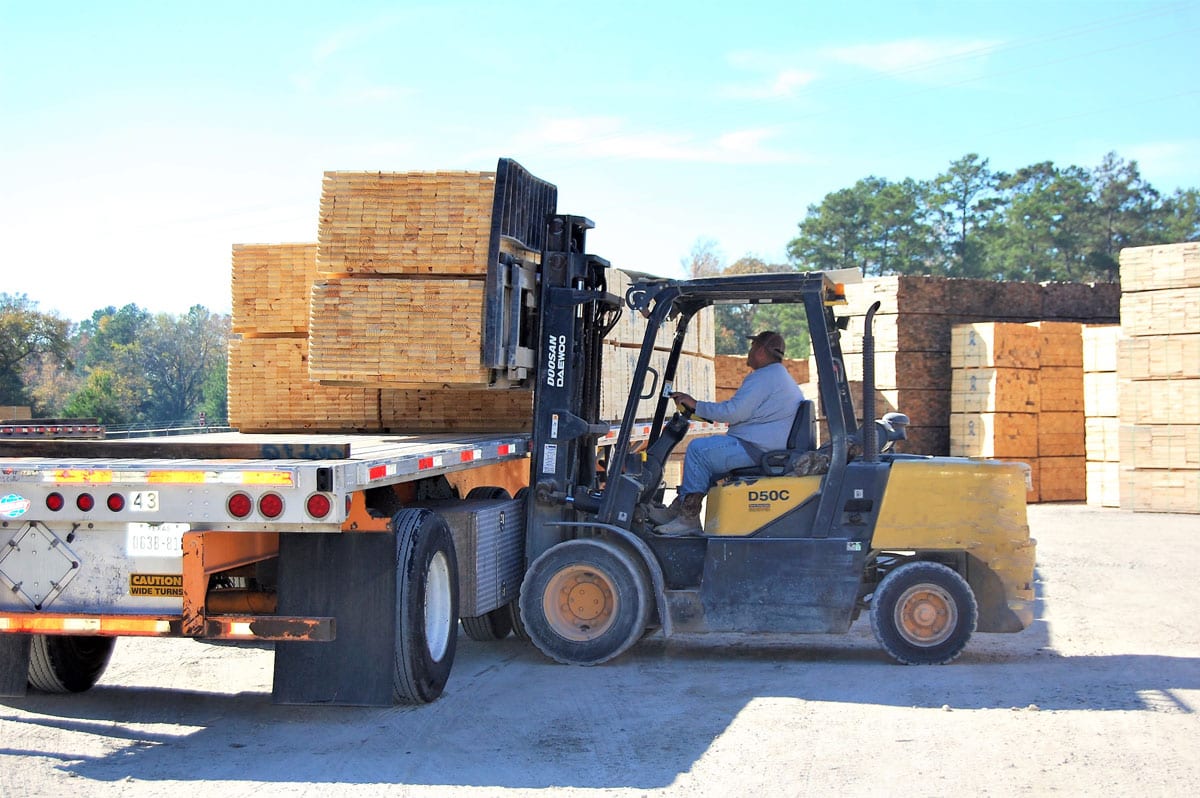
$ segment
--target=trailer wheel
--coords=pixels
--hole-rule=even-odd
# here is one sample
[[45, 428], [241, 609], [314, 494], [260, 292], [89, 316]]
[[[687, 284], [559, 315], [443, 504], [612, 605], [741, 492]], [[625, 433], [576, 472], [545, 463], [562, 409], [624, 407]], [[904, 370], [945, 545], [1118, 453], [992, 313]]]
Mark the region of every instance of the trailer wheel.
[[617, 657], [640, 639], [646, 627], [651, 611], [648, 586], [643, 572], [630, 555], [613, 545], [597, 539], [563, 542], [546, 551], [532, 563], [523, 582], [520, 601], [521, 615], [531, 640], [548, 657], [564, 664], [595, 665]]
[[28, 681], [34, 689], [50, 693], [77, 693], [86, 691], [95, 685], [106, 669], [115, 645], [115, 638], [98, 636], [76, 636], [34, 635], [31, 640]]
[[507, 637], [512, 630], [512, 623], [508, 605], [504, 605], [480, 616], [464, 617], [460, 619], [465, 633], [470, 638], [475, 641], [486, 642], [501, 640]]
[[406, 509], [395, 514], [392, 526], [396, 534], [397, 560], [395, 639], [395, 657], [393, 677], [393, 696], [397, 702], [410, 704], [429, 703], [440, 696], [448, 679], [455, 656], [458, 609], [457, 563], [452, 536], [444, 519], [426, 509]]
[[466, 500], [488, 499], [502, 499], [507, 500], [512, 498], [508, 491], [504, 488], [495, 486], [478, 486], [471, 489], [466, 496]]
[[877, 640], [889, 655], [902, 664], [946, 664], [957, 658], [965, 647], [976, 627], [978, 611], [975, 597], [965, 579], [954, 570], [940, 563], [919, 561], [905, 564], [888, 573], [875, 590], [870, 611], [871, 626]]

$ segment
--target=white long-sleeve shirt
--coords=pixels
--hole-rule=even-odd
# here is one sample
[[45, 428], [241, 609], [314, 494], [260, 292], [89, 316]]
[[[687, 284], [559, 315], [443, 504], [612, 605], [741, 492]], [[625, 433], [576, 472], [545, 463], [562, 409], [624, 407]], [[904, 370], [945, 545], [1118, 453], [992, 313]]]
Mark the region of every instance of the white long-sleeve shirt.
[[803, 392], [782, 363], [777, 362], [761, 367], [748, 374], [734, 395], [724, 402], [697, 401], [695, 414], [704, 419], [729, 424], [728, 434], [747, 442], [763, 451], [785, 448], [790, 429], [803, 396]]

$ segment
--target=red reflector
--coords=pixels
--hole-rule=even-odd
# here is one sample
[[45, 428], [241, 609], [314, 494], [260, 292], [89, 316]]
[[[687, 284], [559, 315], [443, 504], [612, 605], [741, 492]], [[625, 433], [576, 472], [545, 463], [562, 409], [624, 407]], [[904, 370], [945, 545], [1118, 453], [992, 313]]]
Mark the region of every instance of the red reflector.
[[434, 464], [434, 461], [432, 457], [426, 457], [424, 458], [420, 458], [418, 462], [418, 468], [423, 469], [432, 468]]
[[95, 502], [93, 497], [87, 493], [82, 493], [77, 497], [76, 504], [78, 509], [82, 511], [87, 512], [93, 509]]
[[244, 518], [249, 515], [253, 507], [252, 499], [245, 493], [238, 492], [231, 495], [227, 501], [227, 509], [230, 514], [237, 518]]
[[498, 454], [502, 456], [509, 454], [511, 450], [511, 446], [507, 444], [498, 446]]
[[46, 508], [56, 512], [62, 510], [65, 505], [65, 500], [61, 493], [53, 492], [46, 497]]
[[369, 470], [369, 479], [373, 480], [383, 478], [386, 474], [386, 466], [381, 465], [372, 467]]
[[310, 516], [318, 519], [327, 516], [331, 509], [331, 503], [329, 498], [322, 494], [313, 494], [308, 499], [306, 503], [306, 509]]
[[107, 506], [110, 511], [117, 512], [123, 509], [125, 505], [125, 499], [120, 493], [113, 493], [108, 496], [106, 502]]
[[264, 517], [271, 518], [276, 518], [283, 512], [283, 500], [278, 494], [268, 493], [259, 498], [259, 511]]

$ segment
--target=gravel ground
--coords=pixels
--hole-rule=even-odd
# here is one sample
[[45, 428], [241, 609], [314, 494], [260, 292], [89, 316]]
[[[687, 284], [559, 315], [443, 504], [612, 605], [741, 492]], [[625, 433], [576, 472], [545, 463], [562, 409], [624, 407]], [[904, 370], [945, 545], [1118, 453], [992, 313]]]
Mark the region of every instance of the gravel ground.
[[875, 644], [865, 616], [845, 636], [648, 638], [615, 662], [595, 668], [559, 667], [516, 639], [484, 644], [461, 637], [454, 671], [444, 697], [430, 706], [380, 709], [283, 707], [270, 703], [271, 650], [215, 646], [182, 640], [121, 640], [105, 678], [88, 694], [0, 699], [0, 795], [175, 796], [198, 790], [223, 796], [512, 795], [869, 795], [873, 796], [1080, 795], [1192, 796], [1200, 792], [1200, 605], [1192, 569], [1200, 557], [1200, 517], [1136, 514], [1074, 505], [1030, 506], [1030, 524], [1038, 543], [1039, 614], [1033, 626], [1018, 635], [976, 635], [959, 661], [944, 667], [894, 666]]

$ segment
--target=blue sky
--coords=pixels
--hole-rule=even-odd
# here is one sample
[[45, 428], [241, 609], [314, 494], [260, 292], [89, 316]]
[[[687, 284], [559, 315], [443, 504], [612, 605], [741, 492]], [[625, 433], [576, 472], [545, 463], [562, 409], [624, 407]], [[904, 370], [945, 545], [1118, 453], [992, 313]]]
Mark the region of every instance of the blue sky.
[[85, 2], [0, 0], [0, 293], [25, 294], [45, 310], [79, 321], [98, 308], [132, 302], [153, 312], [183, 313], [193, 303], [228, 313], [231, 245], [316, 240], [322, 172], [330, 170], [494, 169], [497, 158], [510, 157], [559, 187], [559, 210], [592, 218], [589, 249], [620, 267], [676, 276], [697, 241], [712, 240], [727, 263], [747, 254], [780, 264], [808, 206], [866, 176], [932, 178], [968, 152], [988, 158], [993, 169], [1009, 170], [1044, 160], [1092, 168], [1110, 151], [1138, 162], [1144, 177], [1163, 193], [1200, 185], [1200, 2], [810, 2], [434, 2]]

